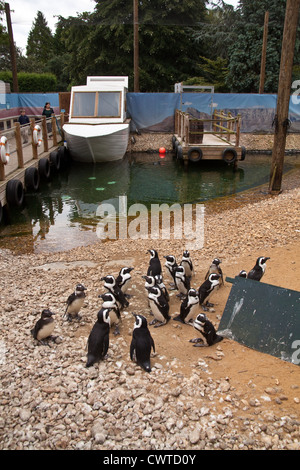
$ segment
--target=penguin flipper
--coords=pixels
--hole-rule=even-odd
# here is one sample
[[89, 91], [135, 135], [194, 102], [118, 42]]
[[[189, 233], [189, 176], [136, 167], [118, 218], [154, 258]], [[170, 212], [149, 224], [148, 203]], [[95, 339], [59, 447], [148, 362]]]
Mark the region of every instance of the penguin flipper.
[[87, 357], [86, 367], [91, 367], [96, 361], [96, 359], [94, 355], [90, 354], [88, 354]]
[[155, 344], [153, 339], [151, 336], [151, 344], [153, 351], [154, 353], [155, 351]]
[[136, 342], [133, 338], [130, 345], [130, 358], [133, 362], [134, 361], [134, 357], [136, 348]]

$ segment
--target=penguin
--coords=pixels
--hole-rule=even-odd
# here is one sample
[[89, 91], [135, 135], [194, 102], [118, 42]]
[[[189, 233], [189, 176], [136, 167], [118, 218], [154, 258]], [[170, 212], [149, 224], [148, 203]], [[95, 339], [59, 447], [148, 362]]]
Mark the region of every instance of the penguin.
[[124, 267], [120, 270], [119, 274], [116, 279], [116, 283], [119, 288], [120, 286], [120, 288], [126, 297], [130, 297], [126, 292], [131, 283], [132, 278], [131, 277], [131, 271], [135, 268]]
[[147, 372], [151, 372], [151, 367], [150, 360], [151, 348], [155, 353], [155, 346], [154, 341], [149, 331], [146, 318], [142, 315], [137, 315], [133, 313], [135, 321], [132, 334], [132, 338], [130, 346], [130, 357], [132, 361], [135, 359], [138, 365], [143, 368]]
[[154, 327], [164, 326], [170, 320], [169, 311], [169, 304], [166, 300], [160, 289], [156, 286], [148, 288], [148, 297], [151, 310], [155, 318], [149, 325], [155, 324], [158, 322], [160, 323]]
[[238, 275], [238, 277], [248, 278], [247, 277], [247, 272], [245, 270], [241, 270]]
[[202, 337], [196, 338], [189, 341], [194, 344], [195, 347], [211, 346], [223, 340], [223, 337], [217, 334], [215, 329], [213, 325], [207, 318], [205, 314], [199, 313], [196, 318], [193, 325], [195, 329], [201, 333]]
[[125, 297], [124, 293], [123, 292], [119, 286], [117, 285], [115, 277], [111, 275], [108, 275], [101, 278], [101, 281], [104, 281], [104, 287], [110, 292], [114, 295], [119, 305], [120, 309], [122, 309], [126, 307], [128, 307], [129, 303]]
[[67, 305], [63, 318], [67, 317], [67, 320], [70, 321], [74, 318], [80, 319], [79, 312], [83, 305], [86, 296], [85, 292], [86, 288], [83, 284], [77, 284], [74, 293], [73, 293], [68, 297], [67, 301]]
[[98, 311], [97, 320], [94, 325], [89, 335], [87, 343], [87, 350], [88, 348], [86, 367], [90, 367], [95, 363], [101, 360], [106, 356], [109, 346], [110, 315], [109, 309], [103, 309]]
[[170, 283], [170, 285], [175, 287], [175, 268], [178, 266], [176, 260], [175, 256], [172, 255], [164, 256], [165, 260], [166, 259], [165, 265], [167, 273], [171, 280], [174, 282]]
[[110, 321], [110, 326], [111, 326], [115, 325], [114, 334], [116, 335], [120, 334], [119, 328], [119, 324], [121, 320], [121, 315], [118, 303], [117, 302], [116, 297], [110, 292], [109, 292], [99, 295], [99, 298], [103, 299], [102, 308], [107, 309], [109, 309]]
[[186, 324], [192, 324], [193, 321], [199, 311], [199, 296], [197, 290], [193, 288], [190, 288], [187, 295], [181, 304], [180, 309], [180, 314], [177, 316], [172, 319]]
[[183, 253], [182, 259], [180, 264], [185, 267], [185, 275], [191, 279], [194, 273], [194, 269], [192, 261], [190, 257], [190, 254], [188, 250], [185, 250]]
[[250, 271], [248, 274], [247, 278], [250, 279], [258, 281], [260, 281], [263, 276], [265, 272], [266, 266], [266, 261], [270, 259], [269, 257], [258, 257], [255, 266]]
[[178, 296], [182, 298], [182, 297], [186, 296], [190, 288], [190, 280], [186, 275], [184, 266], [178, 265], [175, 269], [175, 283], [176, 287], [179, 292]]
[[156, 275], [155, 277], [156, 285], [158, 286], [165, 297], [167, 301], [168, 303], [170, 298], [166, 287], [163, 281], [163, 279], [162, 275]]
[[208, 300], [215, 291], [218, 290], [220, 282], [219, 280], [221, 276], [219, 275], [221, 274], [210, 274], [207, 280], [204, 281], [201, 285], [198, 290], [199, 298], [199, 303], [203, 310], [207, 311], [208, 307], [212, 307], [214, 305], [210, 303], [209, 304]]
[[44, 340], [45, 340], [52, 337], [52, 334], [54, 330], [55, 322], [54, 324], [54, 319], [51, 317], [55, 314], [49, 309], [44, 309], [42, 312], [40, 319], [37, 321], [34, 327], [31, 331], [33, 338], [40, 342], [42, 344], [46, 344]]
[[142, 276], [142, 277], [145, 281], [145, 286], [146, 290], [150, 287], [154, 287], [156, 284], [156, 280], [154, 276], [150, 276], [146, 275], [148, 276]]
[[216, 274], [220, 274], [220, 285], [223, 285], [224, 283], [222, 270], [220, 266], [221, 260], [218, 258], [214, 258], [205, 276], [205, 280], [207, 280], [210, 274], [214, 273]]
[[147, 273], [148, 276], [154, 276], [159, 275], [162, 273], [161, 262], [160, 262], [158, 254], [156, 250], [151, 249], [147, 251], [150, 253], [150, 259], [148, 268]]

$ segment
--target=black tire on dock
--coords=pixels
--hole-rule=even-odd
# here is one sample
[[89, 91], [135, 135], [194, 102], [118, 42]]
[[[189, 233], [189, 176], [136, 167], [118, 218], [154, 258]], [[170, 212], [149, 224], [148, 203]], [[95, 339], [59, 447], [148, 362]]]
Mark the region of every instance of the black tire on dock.
[[50, 163], [48, 159], [49, 158], [44, 157], [40, 159], [38, 163], [38, 168], [41, 179], [45, 180], [49, 180], [50, 178]]
[[173, 150], [175, 150], [175, 146], [176, 138], [173, 134], [172, 139], [172, 146]]
[[181, 145], [178, 145], [177, 150], [177, 159], [182, 160], [183, 158], [183, 150]]
[[59, 171], [60, 169], [61, 163], [60, 158], [60, 154], [57, 152], [59, 151], [54, 151], [50, 153], [49, 158], [50, 165], [55, 171]]
[[39, 189], [40, 181], [40, 175], [38, 169], [35, 167], [30, 167], [25, 170], [24, 181], [26, 189], [29, 190], [37, 191]]
[[223, 160], [227, 163], [230, 164], [234, 163], [237, 159], [237, 153], [235, 149], [230, 147], [224, 150], [222, 156]]
[[24, 189], [23, 185], [21, 181], [17, 179], [13, 179], [8, 181], [6, 188], [6, 197], [7, 203], [11, 206], [20, 208], [23, 204], [24, 200]]
[[246, 154], [246, 149], [243, 145], [241, 148], [241, 161], [245, 160]]
[[57, 152], [60, 158], [60, 161], [61, 167], [65, 167], [69, 164], [71, 160], [70, 156], [70, 152], [68, 148], [64, 146], [60, 146], [57, 150]]
[[197, 147], [192, 147], [188, 152], [188, 159], [192, 162], [197, 162], [201, 160], [203, 155], [201, 148]]

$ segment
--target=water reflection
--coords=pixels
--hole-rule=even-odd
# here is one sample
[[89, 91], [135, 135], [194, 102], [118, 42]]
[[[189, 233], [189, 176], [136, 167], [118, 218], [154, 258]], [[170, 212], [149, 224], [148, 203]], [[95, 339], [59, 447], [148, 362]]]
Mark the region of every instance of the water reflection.
[[[105, 203], [112, 204], [118, 213], [119, 197], [126, 196], [128, 207], [135, 203], [141, 203], [151, 210], [151, 204], [194, 203], [204, 203], [213, 199], [234, 194], [267, 182], [269, 177], [270, 157], [252, 156], [241, 162], [236, 170], [222, 162], [203, 161], [196, 164], [190, 164], [186, 167], [180, 162], [176, 161], [172, 155], [166, 154], [163, 159], [157, 154], [148, 154], [142, 153], [125, 157], [122, 161], [98, 164], [74, 164], [69, 168], [53, 176], [51, 182], [43, 184], [38, 193], [26, 193], [24, 209], [20, 212], [9, 213], [8, 218], [0, 231], [0, 246], [13, 248], [18, 245], [29, 251], [59, 251], [94, 242], [97, 238], [96, 229], [99, 219], [96, 215], [98, 205]], [[290, 163], [285, 163], [285, 171], [293, 167]]]

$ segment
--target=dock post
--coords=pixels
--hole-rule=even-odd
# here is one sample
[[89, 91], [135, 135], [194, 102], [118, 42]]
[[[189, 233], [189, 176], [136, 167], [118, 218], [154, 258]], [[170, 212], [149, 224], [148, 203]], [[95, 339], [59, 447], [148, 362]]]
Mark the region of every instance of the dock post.
[[0, 157], [0, 181], [4, 181], [5, 179], [5, 167]]
[[32, 153], [33, 159], [38, 159], [38, 153], [37, 146], [34, 142], [33, 133], [35, 125], [35, 118], [30, 118], [30, 125], [32, 141]]
[[23, 150], [22, 145], [21, 131], [19, 122], [16, 122], [15, 125], [15, 131], [16, 147], [18, 159], [18, 168], [24, 168]]
[[53, 142], [53, 146], [56, 146], [57, 144], [57, 134], [56, 117], [54, 116], [51, 117], [52, 132]]
[[42, 116], [41, 120], [42, 128], [43, 141], [44, 149], [45, 152], [48, 151], [48, 138], [47, 129], [46, 116]]

